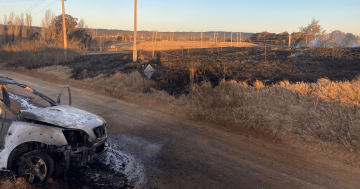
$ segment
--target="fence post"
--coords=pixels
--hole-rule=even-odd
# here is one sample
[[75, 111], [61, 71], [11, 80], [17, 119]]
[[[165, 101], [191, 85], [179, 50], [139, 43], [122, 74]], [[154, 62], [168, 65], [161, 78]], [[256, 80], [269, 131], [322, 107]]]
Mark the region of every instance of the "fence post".
[[214, 45], [215, 43], [215, 38], [216, 40], [215, 36], [215, 32], [214, 35]]
[[238, 38], [239, 33], [237, 31], [237, 48], [239, 46], [238, 41], [239, 43]]
[[157, 31], [156, 31], [155, 44], [156, 46], [157, 42]]
[[183, 57], [183, 46], [181, 46], [182, 52], [182, 59]]
[[242, 42], [241, 37], [241, 31], [240, 34], [240, 48], [241, 46], [241, 40]]
[[154, 43], [153, 46], [153, 50], [152, 57], [154, 60]]
[[266, 60], [266, 47], [265, 38], [264, 36], [264, 40], [265, 52], [265, 62]]
[[335, 51], [334, 53], [335, 49], [334, 44], [334, 40], [332, 40], [332, 60], [334, 63], [334, 57]]
[[189, 43], [188, 45], [188, 57], [189, 55]]

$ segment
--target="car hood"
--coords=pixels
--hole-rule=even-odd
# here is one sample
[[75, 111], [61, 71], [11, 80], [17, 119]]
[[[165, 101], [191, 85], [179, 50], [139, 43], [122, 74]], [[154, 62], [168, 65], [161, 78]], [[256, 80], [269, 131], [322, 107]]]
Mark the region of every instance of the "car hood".
[[70, 129], [79, 129], [83, 130], [87, 132], [91, 138], [94, 138], [95, 136], [92, 129], [98, 126], [105, 124], [104, 119], [99, 116], [83, 110], [66, 105], [57, 105], [59, 106], [54, 106], [29, 110], [21, 110], [21, 117], [29, 119], [43, 122]]

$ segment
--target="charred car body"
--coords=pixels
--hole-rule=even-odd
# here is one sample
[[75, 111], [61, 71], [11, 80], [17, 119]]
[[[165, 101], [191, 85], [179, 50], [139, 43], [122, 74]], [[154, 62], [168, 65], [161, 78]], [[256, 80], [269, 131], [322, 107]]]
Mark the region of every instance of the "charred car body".
[[[11, 171], [17, 175], [25, 178], [30, 183], [45, 182], [47, 178], [60, 176], [72, 167], [80, 167], [104, 158], [107, 152], [107, 128], [106, 123], [103, 118], [88, 112], [75, 108], [71, 106], [71, 96], [69, 86], [64, 86], [61, 90], [57, 102], [24, 84], [5, 77], [0, 76], [0, 85], [2, 98], [0, 101], [0, 171]], [[19, 90], [25, 90], [34, 96], [20, 96], [29, 99], [37, 105], [36, 97], [49, 104], [49, 106], [34, 107], [26, 109], [21, 108], [17, 103], [18, 95], [16, 90], [11, 92], [14, 88], [19, 88]], [[64, 88], [68, 88], [69, 101], [69, 105], [60, 105], [61, 94]], [[20, 99], [20, 103], [24, 100]]]

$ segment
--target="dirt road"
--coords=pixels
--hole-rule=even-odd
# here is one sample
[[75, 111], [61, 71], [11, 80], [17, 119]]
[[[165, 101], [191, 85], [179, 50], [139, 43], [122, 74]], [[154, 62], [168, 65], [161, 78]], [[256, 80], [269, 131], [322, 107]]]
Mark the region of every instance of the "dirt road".
[[[298, 144], [293, 145], [264, 140], [251, 136], [247, 133], [236, 134], [226, 131], [217, 125], [190, 120], [143, 108], [142, 106], [100, 95], [96, 93], [72, 88], [72, 98], [73, 106], [89, 111], [104, 117], [108, 124], [110, 135], [109, 140], [113, 148], [127, 155], [134, 165], [131, 178], [139, 188], [246, 188], [359, 188], [360, 180], [359, 155], [354, 153], [341, 153], [335, 150], [320, 151], [315, 147], [303, 147]], [[0, 75], [9, 77], [29, 85], [52, 98], [56, 99], [61, 86], [13, 73], [0, 71]]]

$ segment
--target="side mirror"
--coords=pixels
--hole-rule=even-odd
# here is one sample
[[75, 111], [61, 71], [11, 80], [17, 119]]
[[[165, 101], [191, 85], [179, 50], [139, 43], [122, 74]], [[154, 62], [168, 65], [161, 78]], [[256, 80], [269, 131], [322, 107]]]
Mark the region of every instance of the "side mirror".
[[56, 103], [59, 104], [60, 104], [61, 99], [60, 101], [62, 93], [64, 88], [68, 88], [69, 98], [69, 106], [71, 106], [71, 93], [70, 86], [68, 85], [64, 85], [61, 90]]

